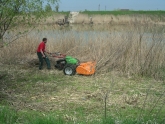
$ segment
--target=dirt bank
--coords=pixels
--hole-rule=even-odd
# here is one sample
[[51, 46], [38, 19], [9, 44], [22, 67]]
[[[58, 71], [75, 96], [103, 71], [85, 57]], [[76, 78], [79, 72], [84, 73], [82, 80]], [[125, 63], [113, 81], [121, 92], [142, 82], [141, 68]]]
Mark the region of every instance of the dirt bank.
[[[165, 25], [165, 21], [164, 23], [165, 17], [162, 17], [160, 18], [156, 16], [152, 15], [119, 15], [117, 16], [109, 14], [111, 15], [92, 15], [90, 16], [86, 14], [85, 14], [80, 13], [75, 16], [73, 16], [74, 18], [73, 20], [72, 16], [69, 16], [68, 19], [71, 24], [98, 24], [96, 25], [101, 24], [125, 24], [136, 23], [138, 22], [144, 24], [160, 24]], [[63, 20], [64, 19], [66, 15], [64, 15], [56, 14], [52, 16], [47, 18], [43, 23], [50, 24], [55, 23], [59, 20]]]

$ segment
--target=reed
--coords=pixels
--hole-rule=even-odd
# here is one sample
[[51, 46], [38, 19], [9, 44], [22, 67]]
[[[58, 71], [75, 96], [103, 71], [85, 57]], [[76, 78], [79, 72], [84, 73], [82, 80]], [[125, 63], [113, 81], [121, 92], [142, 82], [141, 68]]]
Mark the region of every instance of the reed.
[[37, 44], [37, 40], [29, 38], [27, 40], [27, 37], [23, 37], [17, 40], [12, 43], [8, 44], [8, 45], [3, 47], [2, 49], [1, 47], [1, 54], [0, 52], [1, 60], [0, 58], [1, 63], [8, 64], [13, 64], [24, 63], [29, 60], [26, 60], [32, 57], [30, 56], [32, 55], [36, 52]]
[[[164, 15], [164, 11], [145, 11], [141, 12], [131, 11], [106, 11], [108, 12], [104, 11], [98, 12], [99, 11], [94, 12], [90, 12], [88, 11], [86, 12], [80, 12], [74, 19], [74, 24], [88, 24], [92, 22], [92, 23], [97, 25], [98, 24], [129, 24], [134, 21], [138, 21], [141, 23], [148, 21], [146, 22], [153, 24], [157, 23], [164, 24], [165, 19]], [[31, 16], [29, 17], [32, 19], [28, 19], [28, 21], [27, 23], [37, 24], [55, 24], [58, 20], [62, 20], [66, 17], [65, 16], [70, 18], [69, 13], [70, 12], [64, 12], [58, 13], [52, 12], [50, 13], [44, 14], [44, 17], [41, 19], [36, 21], [36, 19]], [[21, 22], [17, 23], [20, 24]]]
[[164, 24], [163, 21], [164, 23], [164, 18], [163, 16], [159, 16], [158, 18], [158, 16], [146, 15], [135, 14], [131, 15], [115, 15], [111, 14], [105, 15], [89, 15], [80, 13], [76, 18], [75, 17], [74, 23], [79, 24], [87, 24], [91, 23], [92, 20], [93, 24], [121, 24], [128, 24], [128, 23], [130, 24], [135, 21], [139, 21], [137, 22], [145, 24], [144, 23], [146, 22], [151, 24], [160, 23]]
[[[59, 37], [54, 38], [49, 36], [47, 46], [48, 51], [59, 51], [68, 55], [71, 55], [77, 58], [81, 61], [87, 61], [91, 60], [97, 62], [97, 73], [101, 73], [113, 70], [117, 70], [124, 73], [126, 75], [133, 75], [152, 76], [156, 78], [163, 77], [164, 72], [165, 58], [164, 54], [165, 50], [164, 33], [163, 27], [156, 25], [152, 25], [147, 23], [147, 19], [144, 18], [144, 21], [140, 22], [137, 20], [132, 21], [131, 23], [126, 25], [128, 28], [126, 30], [121, 27], [112, 29], [113, 25], [107, 25], [106, 33], [100, 33], [103, 31], [97, 31], [94, 33], [90, 33], [85, 35], [81, 31], [81, 27], [76, 29], [76, 31], [73, 30], [68, 32], [66, 31], [61, 31], [57, 32]], [[34, 37], [30, 37], [26, 36], [19, 39], [15, 42], [3, 48], [0, 54], [2, 64], [3, 63], [17, 63], [17, 61], [27, 60], [27, 56], [34, 56], [36, 51], [37, 45], [43, 38], [37, 39]]]

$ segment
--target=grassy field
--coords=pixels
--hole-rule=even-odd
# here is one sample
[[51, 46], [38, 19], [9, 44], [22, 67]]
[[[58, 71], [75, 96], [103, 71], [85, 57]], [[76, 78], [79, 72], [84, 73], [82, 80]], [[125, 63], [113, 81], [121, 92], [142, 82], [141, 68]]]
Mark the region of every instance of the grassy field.
[[163, 11], [158, 10], [160, 11], [139, 11], [125, 10], [121, 11], [123, 10], [117, 10], [115, 11], [85, 11], [81, 12], [82, 14], [95, 15], [137, 15], [141, 14], [146, 15], [152, 15], [156, 16], [159, 15], [163, 15], [161, 16], [165, 15], [165, 11], [161, 10]]
[[163, 82], [154, 80], [150, 78], [143, 78], [139, 77], [129, 78], [129, 79], [122, 76], [113, 71], [102, 75], [98, 74], [91, 76], [84, 76], [80, 75], [70, 76], [65, 76], [62, 71], [54, 70], [49, 71], [45, 69], [41, 71], [38, 70], [38, 67], [12, 66], [7, 65], [2, 67], [0, 72], [5, 75], [0, 79], [1, 91], [1, 96], [0, 119], [2, 123], [19, 123], [36, 124], [45, 123], [49, 124], [58, 123], [60, 124], [65, 123], [106, 123], [106, 121], [114, 123], [121, 123], [125, 124], [134, 123], [141, 124], [142, 122], [146, 123], [149, 122], [163, 124], [165, 120], [164, 119], [165, 106], [164, 105], [164, 97], [165, 83]]
[[[150, 11], [141, 11], [143, 10], [139, 11], [127, 10], [121, 10], [107, 11], [89, 11], [87, 10], [85, 11], [79, 12], [83, 14], [94, 15], [131, 15], [138, 14], [136, 15], [140, 14], [151, 15], [156, 15], [154, 16], [159, 15], [163, 15], [161, 16], [165, 15], [165, 11], [164, 10]], [[70, 11], [66, 12], [52, 12], [52, 14], [56, 13], [57, 14], [69, 15]]]

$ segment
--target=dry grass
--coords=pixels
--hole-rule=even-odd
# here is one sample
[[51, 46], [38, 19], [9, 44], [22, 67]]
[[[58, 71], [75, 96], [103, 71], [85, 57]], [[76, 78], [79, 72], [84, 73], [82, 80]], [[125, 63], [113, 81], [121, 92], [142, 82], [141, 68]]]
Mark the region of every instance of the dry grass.
[[12, 43], [11, 43], [3, 48], [0, 50], [2, 50], [1, 55], [1, 59], [2, 57], [1, 62], [4, 63], [9, 64], [24, 63], [28, 60], [26, 59], [30, 59], [30, 56], [36, 53], [36, 49], [38, 44], [37, 43], [35, 39], [28, 39], [27, 41], [26, 37], [22, 37], [24, 38], [21, 38], [18, 40]]
[[[33, 65], [29, 66], [28, 64], [34, 60], [38, 61], [36, 53], [37, 44], [42, 40], [42, 38], [26, 36], [20, 38], [1, 49], [0, 56], [1, 60], [0, 61], [1, 66], [0, 71], [1, 77], [0, 78], [1, 84], [0, 99], [5, 100], [17, 110], [31, 110], [39, 112], [55, 112], [56, 114], [61, 116], [67, 121], [77, 122], [79, 120], [85, 120], [89, 123], [97, 118], [97, 121], [101, 121], [101, 119], [104, 115], [105, 111], [109, 114], [114, 117], [134, 118], [139, 119], [147, 115], [150, 115], [156, 119], [163, 118], [164, 110], [164, 66], [165, 58], [164, 54], [165, 50], [164, 35], [162, 28], [155, 25], [144, 24], [133, 22], [125, 28], [121, 26], [107, 25], [105, 30], [100, 30], [100, 26], [93, 27], [94, 33], [80, 27], [75, 27], [78, 29], [67, 31], [62, 29], [57, 32], [56, 38], [52, 37], [48, 37], [47, 50], [51, 52], [59, 51], [77, 58], [81, 61], [88, 61], [92, 60], [97, 62], [96, 74], [92, 76], [83, 76], [79, 75], [69, 76], [65, 76], [62, 71], [54, 70], [49, 71], [45, 70], [39, 71], [37, 66]], [[40, 31], [51, 29], [57, 30], [54, 26], [49, 27], [39, 27]], [[155, 79], [142, 78], [141, 76], [153, 76]], [[53, 64], [54, 59], [51, 57], [51, 64]]]
[[75, 18], [74, 22], [75, 21], [74, 23], [79, 24], [89, 24], [91, 20], [92, 17], [92, 20], [93, 24], [97, 24], [95, 25], [100, 24], [131, 24], [132, 22], [136, 22], [135, 21], [140, 23], [143, 24], [147, 22], [148, 24], [152, 24], [159, 23], [164, 24], [164, 22], [155, 17], [143, 15], [120, 15], [116, 16], [112, 15], [93, 15], [89, 16], [85, 14], [80, 14]]
[[[143, 24], [147, 23], [150, 24], [158, 24], [165, 25], [164, 21], [164, 17], [162, 15], [161, 17], [157, 16], [139, 14], [125, 15], [113, 15], [109, 14], [105, 15], [90, 15], [79, 13], [74, 19], [74, 24], [90, 24], [91, 22], [92, 21], [94, 25], [103, 24], [131, 24], [133, 22], [137, 22]], [[55, 24], [58, 20], [62, 20], [68, 15], [64, 14], [56, 13], [57, 14], [50, 13], [50, 17], [49, 15], [44, 18], [41, 19], [36, 21], [36, 20], [33, 16], [29, 16], [31, 17], [27, 19], [27, 23], [37, 24], [46, 25], [51, 24], [49, 25]], [[20, 16], [20, 22], [18, 22], [18, 24], [21, 23], [22, 19], [24, 21]]]
[[[55, 112], [58, 116], [58, 114], [67, 121], [71, 121], [86, 120], [86, 122], [94, 121], [97, 117], [99, 119], [96, 121], [101, 121], [101, 119], [104, 114], [104, 99], [106, 94], [108, 95], [106, 101], [107, 106], [106, 108], [107, 114], [117, 118], [122, 116], [127, 118], [136, 116], [136, 120], [141, 115], [140, 110], [142, 110], [142, 116], [150, 112], [150, 115], [154, 117], [159, 117], [163, 115], [164, 111], [164, 97], [162, 97], [164, 94], [164, 85], [160, 82], [143, 78], [129, 78], [119, 77], [117, 73], [113, 71], [109, 73], [98, 75], [83, 77], [80, 75], [70, 76], [66, 76], [62, 74], [62, 72], [56, 70], [50, 71], [45, 70], [39, 71], [35, 68], [25, 69], [20, 66], [6, 66], [1, 68], [0, 72], [6, 71], [7, 76], [2, 79], [0, 85], [2, 89], [0, 99], [4, 100], [4, 99], [18, 111], [26, 111], [30, 110], [39, 112], [44, 114], [46, 112]], [[163, 110], [155, 112], [155, 110], [159, 110], [159, 109]], [[155, 116], [156, 113], [160, 115]]]
[[[147, 23], [143, 24], [143, 23], [134, 22], [125, 26], [128, 26], [125, 28], [111, 28], [114, 26], [108, 25], [106, 27], [105, 33], [101, 33], [101, 31], [93, 33], [86, 35], [82, 32], [74, 31], [67, 32], [59, 31], [58, 33], [58, 37], [55, 38], [51, 37], [48, 38], [47, 49], [49, 51], [57, 52], [58, 51], [73, 56], [77, 58], [81, 61], [88, 61], [92, 60], [97, 62], [97, 73], [101, 73], [113, 70], [117, 70], [125, 73], [128, 77], [132, 75], [137, 75], [135, 74], [141, 75], [152, 76], [156, 78], [163, 78], [165, 59], [164, 54], [165, 50], [164, 35], [163, 28], [155, 25], [151, 25]], [[35, 54], [38, 43], [42, 40], [42, 38], [38, 39], [34, 37], [30, 39], [28, 35], [25, 37], [23, 37], [3, 48], [0, 54], [1, 58], [1, 63], [15, 63], [18, 61], [22, 61], [27, 60], [28, 56], [34, 56]], [[51, 27], [52, 29], [55, 27]]]
[[43, 21], [41, 21], [41, 24], [55, 24], [60, 18], [62, 21], [62, 18], [63, 20], [65, 15], [59, 14], [55, 14], [51, 16], [49, 16]]

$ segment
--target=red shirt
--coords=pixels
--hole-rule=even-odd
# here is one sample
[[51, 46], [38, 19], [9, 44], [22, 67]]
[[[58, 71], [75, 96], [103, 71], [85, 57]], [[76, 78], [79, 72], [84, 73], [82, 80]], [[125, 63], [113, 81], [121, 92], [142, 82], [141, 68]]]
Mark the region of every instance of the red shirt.
[[44, 53], [45, 51], [45, 43], [43, 42], [41, 42], [38, 47], [37, 52], [41, 52], [41, 49]]

